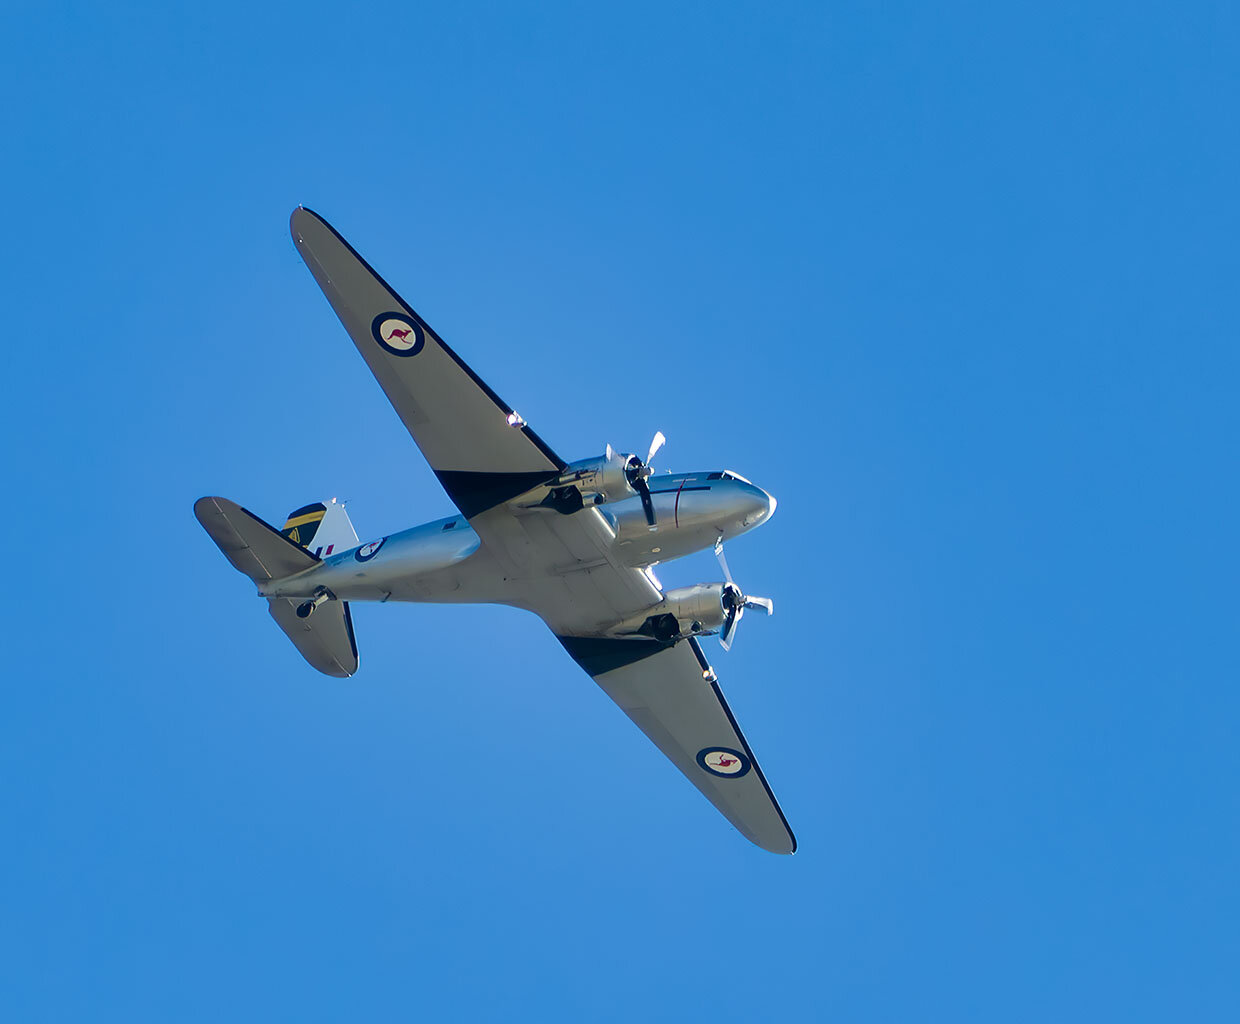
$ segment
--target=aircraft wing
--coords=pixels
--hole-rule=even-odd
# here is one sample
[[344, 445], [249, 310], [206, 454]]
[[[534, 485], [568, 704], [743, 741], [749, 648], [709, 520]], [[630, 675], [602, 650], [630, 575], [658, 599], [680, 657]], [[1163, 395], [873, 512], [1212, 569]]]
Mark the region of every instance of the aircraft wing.
[[469, 519], [530, 489], [563, 469], [565, 463], [519, 418], [323, 218], [301, 206], [291, 214], [290, 229], [299, 252], [403, 422], [456, 506]]
[[645, 734], [745, 837], [765, 850], [786, 855], [796, 851], [796, 841], [780, 807], [730, 709], [697, 640], [692, 638], [667, 645], [654, 640], [557, 636], [568, 652]]
[[610, 527], [596, 509], [585, 509], [569, 517], [547, 512], [520, 515], [506, 503], [560, 472], [566, 465], [418, 315], [323, 218], [301, 206], [290, 217], [291, 234], [302, 257], [413, 438], [447, 492], [510, 577], [527, 582], [532, 606], [557, 632], [586, 631], [591, 624], [616, 621], [656, 603], [662, 594], [644, 573], [613, 561]]

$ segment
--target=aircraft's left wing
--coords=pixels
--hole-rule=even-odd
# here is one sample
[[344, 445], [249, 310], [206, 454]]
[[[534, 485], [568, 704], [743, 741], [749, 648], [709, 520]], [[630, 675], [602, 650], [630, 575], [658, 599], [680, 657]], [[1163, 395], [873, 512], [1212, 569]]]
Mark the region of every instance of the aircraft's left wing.
[[565, 464], [425, 322], [322, 217], [300, 206], [291, 216], [290, 229], [299, 252], [403, 422], [455, 504], [468, 519], [523, 493], [562, 470]]
[[567, 651], [625, 713], [744, 836], [765, 850], [788, 855], [796, 851], [796, 840], [771, 789], [725, 699], [715, 676], [696, 639], [681, 640], [670, 646], [654, 640], [558, 636]]
[[508, 502], [559, 473], [566, 465], [429, 326], [322, 217], [300, 206], [291, 216], [290, 229], [299, 252], [441, 484], [510, 576], [527, 581], [537, 612], [562, 631], [621, 619], [659, 601], [659, 591], [642, 572], [616, 563], [610, 549], [611, 532], [598, 510], [586, 508], [571, 516], [548, 513], [518, 517]]

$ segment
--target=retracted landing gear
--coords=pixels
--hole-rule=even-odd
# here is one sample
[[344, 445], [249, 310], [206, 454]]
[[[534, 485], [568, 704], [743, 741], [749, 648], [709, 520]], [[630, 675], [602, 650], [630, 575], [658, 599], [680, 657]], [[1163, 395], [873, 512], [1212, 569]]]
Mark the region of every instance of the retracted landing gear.
[[334, 596], [324, 587], [320, 587], [316, 589], [313, 597], [297, 607], [296, 613], [299, 618], [305, 619], [309, 617], [317, 607], [327, 601], [334, 599]]

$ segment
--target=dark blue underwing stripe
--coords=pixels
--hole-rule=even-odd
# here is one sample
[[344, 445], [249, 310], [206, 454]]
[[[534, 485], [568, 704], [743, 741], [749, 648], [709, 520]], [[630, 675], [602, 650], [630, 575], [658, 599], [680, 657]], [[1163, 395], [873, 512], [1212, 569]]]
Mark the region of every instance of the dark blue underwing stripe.
[[579, 637], [556, 635], [558, 639], [569, 654], [583, 670], [593, 677], [630, 665], [668, 649], [672, 644], [650, 639], [622, 639], [602, 637]]
[[484, 512], [508, 501], [557, 476], [549, 471], [523, 472], [490, 472], [435, 470], [435, 474], [450, 498], [468, 520]]

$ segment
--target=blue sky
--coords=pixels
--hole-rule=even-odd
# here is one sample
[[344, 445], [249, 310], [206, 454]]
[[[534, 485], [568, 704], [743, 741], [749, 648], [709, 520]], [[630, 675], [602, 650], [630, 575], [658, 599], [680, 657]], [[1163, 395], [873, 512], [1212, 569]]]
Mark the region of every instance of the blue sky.
[[[803, 1019], [989, 1021], [1231, 1019], [1238, 992], [1236, 416], [1240, 21], [1232, 4], [378, 5], [34, 5], [1, 12], [5, 219], [7, 639], [0, 729], [1, 1014], [22, 1021]], [[555, 449], [571, 460], [667, 434], [661, 469], [735, 468], [779, 497], [778, 514], [728, 551], [740, 583], [777, 601], [776, 617], [748, 619], [733, 652], [707, 651], [801, 842], [793, 859], [765, 855], [734, 832], [579, 671], [535, 618], [506, 608], [357, 607], [362, 673], [342, 683], [308, 669], [192, 519], [197, 496], [221, 493], [274, 520], [307, 501], [339, 495], [365, 537], [451, 513], [451, 507], [296, 255], [286, 219], [298, 202], [322, 212]], [[717, 578], [707, 555], [662, 568], [665, 585]]]

